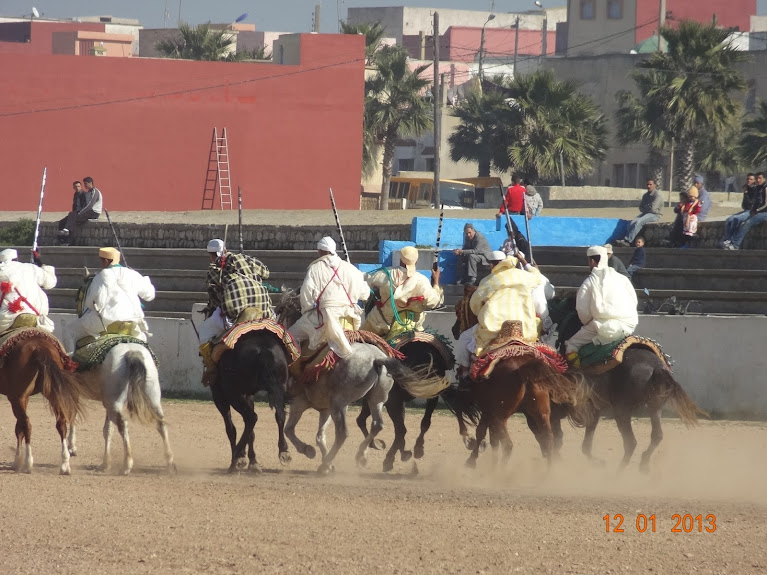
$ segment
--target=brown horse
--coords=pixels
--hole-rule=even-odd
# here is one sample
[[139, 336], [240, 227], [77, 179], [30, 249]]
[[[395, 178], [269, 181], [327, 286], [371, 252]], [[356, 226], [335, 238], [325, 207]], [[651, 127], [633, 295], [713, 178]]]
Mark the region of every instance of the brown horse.
[[[45, 397], [56, 420], [56, 427], [61, 439], [61, 461], [60, 472], [63, 476], [71, 474], [67, 436], [67, 425], [82, 413], [81, 395], [86, 392], [79, 378], [72, 372], [74, 366], [66, 355], [60, 342], [52, 334], [37, 328], [26, 328], [10, 333], [0, 347], [0, 393], [7, 396], [17, 421], [15, 428], [17, 445], [14, 469], [18, 472], [31, 473], [33, 465], [31, 446], [31, 426], [27, 411], [29, 396], [40, 393]], [[26, 450], [22, 451], [22, 441]]]
[[[511, 454], [513, 443], [507, 431], [507, 421], [514, 413], [521, 412], [525, 414], [529, 426], [539, 443], [543, 456], [550, 462], [555, 452], [561, 445], [561, 419], [568, 415], [573, 423], [578, 424], [583, 419], [579, 409], [586, 403], [587, 393], [583, 378], [570, 378], [560, 373], [538, 355], [531, 354], [502, 358], [487, 379], [473, 382], [467, 398], [464, 392], [463, 410], [458, 408], [460, 431], [466, 445], [472, 452], [467, 462], [467, 466], [474, 467], [487, 432], [490, 431], [490, 442], [492, 447], [502, 446], [505, 461]], [[456, 305], [457, 320], [452, 333], [457, 338], [464, 331], [477, 323], [477, 318], [471, 311], [468, 304], [474, 290], [472, 286], [466, 286], [463, 300]], [[476, 441], [470, 438], [461, 412], [470, 413], [478, 409], [480, 415], [476, 430]], [[556, 416], [552, 418], [552, 407], [557, 411]]]

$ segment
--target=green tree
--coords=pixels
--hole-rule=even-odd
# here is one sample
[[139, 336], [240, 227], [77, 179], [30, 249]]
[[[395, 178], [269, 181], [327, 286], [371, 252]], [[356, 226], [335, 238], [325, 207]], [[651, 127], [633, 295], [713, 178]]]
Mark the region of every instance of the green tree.
[[372, 138], [381, 143], [383, 150], [381, 202], [381, 209], [388, 209], [389, 188], [396, 146], [399, 137], [417, 136], [432, 127], [431, 105], [424, 97], [424, 92], [431, 82], [421, 77], [429, 65], [420, 66], [411, 71], [408, 62], [408, 52], [400, 46], [388, 46], [380, 49], [376, 54], [375, 61], [377, 68], [376, 74], [365, 82], [365, 122]]
[[345, 22], [341, 22], [341, 34], [357, 34], [365, 36], [366, 54], [366, 65], [370, 65], [374, 63], [374, 58], [376, 53], [380, 47], [381, 41], [384, 36], [385, 30], [380, 22], [370, 23], [350, 24]]
[[221, 29], [212, 29], [209, 23], [192, 26], [186, 23], [180, 23], [178, 30], [178, 36], [162, 39], [156, 43], [156, 47], [164, 57], [170, 58], [205, 61], [237, 61], [243, 59], [243, 54], [235, 52], [237, 36], [230, 31]]
[[451, 109], [450, 114], [459, 119], [460, 123], [448, 139], [451, 159], [455, 161], [478, 162], [478, 177], [490, 177], [491, 168], [501, 172], [499, 166], [507, 166], [506, 150], [511, 146], [514, 138], [514, 130], [521, 124], [521, 117], [516, 107], [510, 106], [504, 94], [498, 91], [487, 91], [483, 93], [475, 89], [456, 106]]
[[767, 164], [767, 102], [760, 102], [758, 112], [755, 116], [744, 122], [739, 145], [739, 155], [744, 163], [749, 166], [760, 167]]
[[513, 143], [507, 148], [506, 165], [497, 165], [501, 169], [509, 169], [522, 176], [531, 178], [556, 179], [560, 176], [560, 157], [565, 177], [581, 177], [593, 172], [595, 163], [605, 157], [607, 145], [607, 135], [606, 120], [593, 99], [580, 93], [577, 81], [557, 81], [552, 71], [547, 70], [517, 77], [507, 83], [506, 92], [521, 118]]
[[682, 21], [676, 28], [665, 27], [660, 31], [668, 47], [668, 52], [656, 52], [636, 65], [638, 69], [647, 71], [634, 74], [638, 84], [644, 74], [648, 74], [646, 100], [656, 107], [665, 107], [666, 113], [662, 116], [665, 132], [676, 140], [679, 154], [678, 184], [682, 190], [692, 185], [696, 148], [703, 139], [714, 137], [719, 139], [732, 126], [738, 124], [742, 107], [735, 95], [745, 89], [745, 80], [737, 65], [748, 60], [748, 54], [735, 49], [728, 39], [730, 31], [711, 24], [705, 25], [692, 21]]

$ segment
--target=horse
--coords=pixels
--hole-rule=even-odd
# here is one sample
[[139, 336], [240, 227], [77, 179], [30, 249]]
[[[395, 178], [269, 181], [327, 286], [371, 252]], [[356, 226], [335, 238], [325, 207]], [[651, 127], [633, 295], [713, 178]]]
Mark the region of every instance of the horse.
[[70, 475], [71, 470], [67, 436], [67, 425], [83, 412], [81, 397], [86, 391], [79, 377], [73, 373], [75, 366], [69, 359], [58, 339], [48, 332], [38, 328], [23, 328], [4, 335], [0, 348], [0, 393], [7, 396], [16, 419], [15, 432], [17, 443], [13, 469], [17, 472], [32, 473], [33, 459], [31, 447], [31, 425], [27, 412], [29, 396], [40, 393], [45, 397], [56, 420], [56, 427], [61, 440], [61, 464], [59, 468], [60, 475]]
[[[648, 473], [650, 457], [663, 439], [661, 416], [664, 405], [668, 402], [685, 425], [690, 427], [698, 424], [698, 415], [709, 416], [693, 402], [673, 376], [667, 363], [658, 356], [654, 342], [648, 341], [633, 343], [623, 352], [622, 361], [604, 373], [589, 373], [589, 369], [577, 370], [584, 374], [590, 389], [590, 400], [583, 411], [585, 431], [582, 447], [582, 453], [595, 462], [603, 463], [592, 456], [593, 437], [601, 415], [610, 408], [623, 441], [624, 453], [620, 467], [625, 468], [630, 462], [637, 445], [637, 441], [632, 428], [631, 417], [644, 407], [650, 411], [651, 433], [650, 445], [642, 454], [640, 462], [640, 471]], [[558, 325], [557, 347], [564, 356], [566, 341], [579, 330], [582, 325], [575, 310], [576, 292], [564, 294], [550, 306], [552, 321]]]
[[[514, 445], [507, 431], [507, 419], [517, 412], [522, 412], [540, 447], [543, 456], [550, 464], [562, 445], [561, 419], [567, 416], [574, 425], [579, 425], [583, 417], [581, 413], [586, 399], [587, 391], [582, 377], [568, 377], [553, 367], [550, 361], [534, 347], [522, 344], [520, 355], [501, 357], [486, 379], [472, 382], [470, 390], [456, 396], [461, 399], [459, 414], [459, 426], [466, 445], [472, 452], [466, 463], [470, 467], [475, 467], [479, 452], [483, 449], [486, 432], [490, 432], [490, 443], [493, 448], [503, 447], [503, 460], [508, 462]], [[465, 286], [464, 297], [456, 306], [456, 320], [452, 332], [455, 338], [478, 322], [477, 317], [471, 312], [469, 301], [476, 288], [472, 286]], [[476, 426], [476, 438], [469, 437], [462, 412], [468, 414], [479, 413], [479, 418], [468, 416], [469, 421]], [[514, 335], [514, 322], [505, 322], [500, 339], [506, 341]]]
[[[399, 360], [381, 350], [387, 345], [381, 340], [381, 347], [368, 343], [352, 342], [352, 354], [346, 358], [337, 360], [331, 369], [318, 374], [316, 381], [307, 381], [305, 377], [293, 378], [289, 389], [290, 401], [290, 413], [284, 432], [298, 451], [311, 459], [316, 455], [314, 448], [301, 441], [295, 434], [295, 428], [303, 413], [311, 407], [320, 413], [316, 442], [322, 454], [322, 462], [318, 469], [318, 474], [326, 474], [334, 470], [334, 458], [347, 439], [346, 410], [351, 403], [362, 400], [366, 403], [372, 416], [370, 431], [360, 444], [355, 459], [358, 465], [365, 466], [367, 462], [367, 449], [383, 428], [383, 407], [395, 382], [408, 389], [415, 395], [425, 395], [429, 389], [443, 388], [444, 379], [437, 376], [415, 372], [407, 367]], [[283, 296], [275, 310], [282, 325], [289, 327], [301, 316], [297, 293], [288, 290]], [[328, 450], [325, 437], [325, 431], [331, 417], [335, 425], [335, 440], [333, 446]], [[361, 335], [366, 332], [352, 332]]]
[[[158, 371], [153, 356], [143, 342], [124, 342], [114, 344], [107, 352], [104, 348], [89, 363], [93, 366], [79, 373], [89, 399], [101, 401], [106, 411], [103, 435], [105, 444], [103, 459], [100, 470], [109, 471], [111, 467], [111, 441], [114, 424], [123, 439], [124, 455], [122, 474], [129, 475], [134, 465], [127, 421], [132, 418], [145, 425], [155, 424], [162, 440], [168, 473], [176, 473], [176, 466], [169, 442], [167, 426], [161, 404], [161, 391]], [[76, 428], [74, 422], [70, 429], [69, 446], [71, 455], [77, 455]], [[75, 352], [74, 358], [81, 357], [82, 352]], [[100, 345], [98, 340], [93, 345]]]
[[[406, 450], [405, 438], [407, 431], [405, 423], [405, 404], [416, 398], [401, 385], [394, 385], [391, 390], [385, 406], [394, 428], [395, 438], [385, 457], [383, 464], [383, 472], [393, 470], [395, 457], [398, 450], [403, 463], [409, 461], [414, 455], [416, 459], [421, 459], [424, 455], [425, 435], [429, 430], [433, 413], [438, 403], [440, 395], [426, 399], [424, 415], [421, 420], [420, 433], [415, 443], [413, 451]], [[434, 345], [423, 341], [409, 341], [398, 348], [405, 356], [404, 363], [413, 370], [420, 371], [426, 368], [441, 377], [445, 377], [446, 371], [453, 368], [453, 361], [446, 360]], [[370, 410], [364, 402], [356, 421], [358, 426], [365, 436], [368, 436], [367, 419], [370, 415]], [[385, 448], [384, 442], [380, 440], [370, 446], [377, 449]], [[442, 393], [447, 402], [453, 390], [449, 388]]]
[[[255, 436], [254, 429], [258, 418], [254, 408], [254, 395], [262, 390], [267, 393], [270, 407], [274, 410], [279, 433], [278, 444], [280, 464], [287, 465], [291, 460], [284, 432], [286, 417], [285, 411], [289, 363], [284, 344], [277, 335], [266, 329], [246, 333], [239, 338], [232, 349], [224, 351], [218, 363], [218, 373], [215, 381], [211, 386], [213, 400], [223, 418], [231, 449], [230, 473], [245, 468], [245, 447], [248, 451], [248, 470], [257, 473], [263, 471], [257, 461], [254, 445]], [[234, 408], [243, 417], [244, 427], [240, 441], [236, 443], [236, 430], [232, 420], [230, 408]]]

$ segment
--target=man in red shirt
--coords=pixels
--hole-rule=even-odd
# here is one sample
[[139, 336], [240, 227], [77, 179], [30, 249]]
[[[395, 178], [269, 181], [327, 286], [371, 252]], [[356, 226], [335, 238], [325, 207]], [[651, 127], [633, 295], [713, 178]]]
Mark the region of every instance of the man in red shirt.
[[[515, 176], [512, 181], [512, 185], [508, 189], [505, 199], [506, 205], [508, 206], [510, 214], [517, 214], [522, 213], [525, 209], [525, 187], [519, 183], [519, 177]], [[502, 203], [499, 210], [499, 214], [505, 213], [505, 207]]]

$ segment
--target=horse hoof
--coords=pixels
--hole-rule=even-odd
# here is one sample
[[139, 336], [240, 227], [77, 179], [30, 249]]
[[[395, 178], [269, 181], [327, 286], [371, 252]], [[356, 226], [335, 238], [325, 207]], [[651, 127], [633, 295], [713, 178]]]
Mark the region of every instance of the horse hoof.
[[417, 459], [422, 459], [424, 456], [424, 446], [422, 445], [417, 444], [414, 448], [413, 453], [414, 457]]
[[62, 464], [60, 468], [60, 475], [68, 476], [71, 475], [71, 469], [69, 464]]
[[248, 471], [254, 474], [255, 474], [259, 475], [263, 473], [263, 469], [262, 468], [257, 462], [254, 462], [248, 466]]
[[75, 448], [71, 449], [69, 449], [70, 458], [71, 457], [76, 457], [77, 455], [77, 449]]
[[110, 468], [110, 465], [101, 463], [103, 464], [96, 467], [96, 471], [101, 473], [105, 473], [109, 472]]
[[126, 468], [121, 471], [123, 472], [121, 472], [123, 476], [128, 476], [131, 472], [131, 468]]
[[476, 445], [476, 440], [474, 437], [464, 436], [463, 438], [464, 444], [467, 450], [472, 451], [475, 449]]
[[176, 464], [172, 462], [168, 464], [168, 473], [171, 475], [175, 476], [178, 472]]
[[639, 467], [639, 471], [643, 474], [649, 474], [650, 469], [649, 468], [649, 463], [642, 462]]
[[394, 463], [393, 460], [387, 459], [385, 459], [383, 463], [383, 472], [388, 472], [392, 471], [394, 467]]
[[244, 457], [237, 459], [234, 464], [234, 467], [238, 470], [243, 470], [247, 468], [248, 464], [247, 460]]
[[419, 475], [419, 470], [417, 465], [415, 461], [414, 460], [413, 466], [410, 473], [409, 474], [410, 477], [415, 477]]
[[406, 462], [410, 460], [411, 459], [413, 455], [412, 451], [407, 450], [403, 450], [401, 453], [401, 460], [402, 462]]
[[303, 450], [303, 455], [310, 459], [314, 459], [316, 456], [316, 449], [312, 446], [307, 445]]
[[329, 474], [331, 470], [331, 466], [327, 464], [323, 463], [319, 467], [317, 471], [318, 475], [325, 476]]
[[357, 456], [356, 461], [357, 465], [361, 467], [366, 467], [367, 465], [367, 458], [364, 456]]
[[292, 462], [292, 458], [289, 452], [285, 451], [284, 452], [280, 452], [279, 457], [280, 463], [283, 465], [288, 465]]
[[467, 468], [474, 469], [476, 468], [476, 459], [472, 457], [469, 457], [466, 462], [465, 465]]
[[486, 440], [483, 440], [479, 445], [479, 451], [480, 453], [485, 451], [487, 447], [488, 444]]
[[386, 448], [386, 442], [380, 439], [373, 439], [370, 444], [370, 448], [372, 449], [379, 450], [385, 450]]

